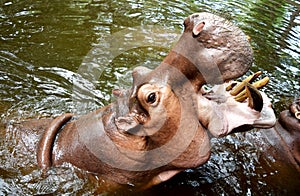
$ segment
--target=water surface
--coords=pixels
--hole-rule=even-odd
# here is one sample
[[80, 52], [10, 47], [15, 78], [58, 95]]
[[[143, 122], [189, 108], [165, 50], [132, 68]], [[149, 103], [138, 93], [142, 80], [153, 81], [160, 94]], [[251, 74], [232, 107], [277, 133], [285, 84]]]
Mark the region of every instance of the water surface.
[[[135, 66], [144, 65], [153, 68], [161, 62], [177, 39], [183, 28], [182, 24], [185, 17], [195, 12], [206, 11], [215, 13], [227, 18], [244, 30], [251, 39], [255, 60], [249, 73], [260, 70], [271, 78], [270, 84], [263, 89], [271, 98], [277, 115], [296, 97], [300, 95], [300, 24], [300, 1], [263, 0], [259, 1], [188, 1], [184, 2], [175, 0], [169, 1], [160, 0], [144, 1], [123, 0], [113, 1], [70, 0], [32, 1], [6, 1], [0, 0], [0, 113], [2, 122], [17, 122], [25, 119], [55, 116], [67, 112], [83, 114], [110, 103], [112, 99], [111, 90], [115, 88], [125, 88], [131, 86], [131, 71]], [[216, 195], [229, 194], [253, 195], [286, 193], [284, 184], [277, 183], [280, 177], [279, 170], [272, 161], [272, 157], [262, 159], [259, 153], [267, 148], [259, 138], [261, 133], [253, 131], [245, 134], [239, 134], [212, 141], [213, 145], [211, 161], [195, 170], [189, 170], [169, 181], [142, 194], [150, 194], [159, 193], [172, 194], [189, 193], [193, 195], [203, 195], [212, 194]], [[0, 146], [0, 194], [41, 194], [56, 193], [71, 194], [75, 193], [88, 195], [94, 192], [94, 184], [77, 176], [72, 168], [60, 168], [45, 179], [40, 176], [39, 170], [30, 165], [35, 162], [22, 162], [27, 155], [18, 155], [10, 146], [3, 145], [7, 136], [1, 133]], [[85, 64], [95, 63], [94, 70], [85, 70]], [[127, 33], [121, 41], [111, 40], [119, 37], [118, 32]], [[279, 176], [279, 178], [272, 181], [268, 176]], [[137, 34], [145, 36], [139, 39], [133, 36]], [[24, 170], [27, 166], [33, 170]]]

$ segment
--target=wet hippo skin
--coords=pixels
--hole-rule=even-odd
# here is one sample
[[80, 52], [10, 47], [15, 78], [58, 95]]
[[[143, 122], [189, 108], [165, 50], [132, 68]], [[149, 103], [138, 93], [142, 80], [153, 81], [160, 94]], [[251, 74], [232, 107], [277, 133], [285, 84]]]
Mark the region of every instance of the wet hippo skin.
[[[208, 13], [190, 15], [184, 22], [185, 30], [181, 38], [162, 63], [155, 70], [150, 70], [144, 67], [138, 67], [133, 70], [133, 86], [131, 90], [114, 92], [118, 97], [117, 102], [67, 123], [60, 132], [55, 142], [51, 142], [46, 138], [51, 138], [59, 129], [53, 127], [69, 117], [64, 116], [58, 117], [42, 137], [38, 151], [38, 163], [44, 170], [53, 165], [59, 165], [66, 161], [80, 168], [109, 178], [121, 184], [129, 183], [150, 186], [167, 180], [179, 172], [187, 168], [194, 168], [206, 162], [210, 155], [210, 147], [208, 134], [203, 123], [214, 121], [212, 129], [218, 135], [230, 134], [231, 130], [244, 124], [255, 124], [254, 120], [260, 118], [260, 112], [248, 107], [247, 103], [229, 102], [236, 107], [228, 113], [238, 113], [242, 110], [246, 114], [240, 124], [229, 120], [224, 120], [227, 113], [217, 114], [204, 112], [203, 110], [220, 110], [228, 105], [228, 101], [212, 106], [210, 105], [215, 102], [202, 97], [200, 90], [204, 83], [219, 84], [242, 75], [248, 70], [252, 62], [252, 51], [247, 39], [241, 30], [223, 19]], [[262, 99], [256, 104], [263, 104], [265, 108], [270, 108], [266, 99]], [[48, 151], [50, 143], [53, 148], [52, 154]], [[228, 33], [228, 28], [233, 31]]]
[[[198, 92], [205, 83], [214, 84], [221, 84], [228, 80], [237, 78], [243, 75], [249, 69], [252, 64], [253, 58], [252, 50], [247, 37], [240, 29], [225, 19], [209, 13], [197, 13], [192, 15], [191, 15], [184, 20], [184, 31], [179, 40], [162, 62], [155, 70], [142, 77], [135, 77], [133, 87], [132, 98], [136, 95], [137, 88], [144, 83], [151, 82], [166, 82], [174, 88], [176, 85], [180, 85], [185, 81], [191, 82], [197, 92]], [[169, 69], [171, 65], [174, 69]]]
[[[246, 35], [238, 28], [231, 23], [220, 17], [206, 13], [197, 13], [191, 15], [185, 19], [184, 23], [185, 29], [177, 44], [172, 49], [160, 65], [152, 71], [143, 67], [138, 67], [133, 70], [133, 86], [130, 101], [136, 103], [137, 92], [140, 87], [146, 84], [161, 85], [170, 85], [173, 91], [180, 96], [186, 96], [176, 88], [190, 84], [197, 96], [189, 98], [198, 106], [194, 107], [201, 123], [215, 136], [223, 136], [230, 133], [234, 129], [244, 125], [252, 125], [248, 127], [268, 128], [275, 124], [275, 116], [267, 96], [262, 95], [263, 102], [255, 101], [255, 104], [262, 104], [262, 111], [256, 111], [248, 107], [248, 103], [241, 103], [234, 101], [232, 97], [226, 93], [223, 86], [217, 87], [214, 94], [222, 101], [218, 103], [205, 98], [202, 94], [201, 90], [204, 84], [222, 84], [227, 81], [238, 77], [242, 75], [248, 70], [252, 63], [253, 59], [252, 51]], [[242, 118], [234, 122], [229, 119], [234, 119], [238, 116]], [[135, 109], [142, 112], [142, 109], [138, 109], [139, 105], [135, 104]]]
[[[247, 102], [243, 103], [235, 102], [225, 94], [220, 93], [225, 99], [220, 103], [206, 98], [201, 94], [201, 89], [204, 84], [219, 84], [242, 75], [248, 70], [252, 62], [252, 50], [244, 33], [235, 26], [221, 18], [207, 13], [201, 13], [188, 16], [184, 23], [186, 29], [178, 42], [160, 65], [152, 71], [141, 66], [133, 70], [133, 87], [129, 90], [117, 90], [113, 93], [118, 97], [117, 101], [105, 107], [78, 118], [70, 114], [64, 114], [51, 121], [44, 132], [39, 129], [39, 134], [42, 134], [37, 146], [37, 163], [45, 171], [52, 166], [58, 166], [65, 162], [71, 163], [79, 168], [109, 179], [120, 184], [133, 184], [137, 186], [148, 187], [167, 180], [184, 169], [197, 167], [207, 161], [210, 155], [210, 145], [208, 129], [213, 136], [223, 136], [231, 133], [231, 131], [245, 124], [266, 128], [274, 125], [274, 115], [266, 96], [254, 101], [262, 106], [262, 112], [249, 107]], [[230, 119], [230, 115], [239, 113], [243, 111], [245, 115], [241, 115], [244, 121], [237, 123]], [[41, 126], [37, 121], [32, 126]], [[226, 108], [232, 108], [229, 112]]]
[[[278, 190], [276, 194], [289, 195], [299, 195], [300, 191], [299, 187], [300, 177], [300, 120], [296, 118], [294, 113], [289, 110], [283, 110], [280, 114], [276, 123], [274, 127], [270, 129], [266, 129], [261, 132], [261, 137], [265, 142], [264, 146], [269, 146], [262, 151], [260, 157], [261, 157], [260, 162], [261, 166], [270, 170], [277, 172], [275, 175], [268, 175], [266, 178], [266, 182], [276, 190], [276, 187], [282, 187], [282, 189]], [[299, 97], [297, 105], [299, 109]], [[296, 104], [296, 100], [292, 105]], [[268, 165], [272, 165], [272, 168], [268, 168], [271, 167]]]
[[[300, 172], [300, 119], [299, 115], [300, 109], [300, 98], [298, 98], [290, 105], [290, 109], [282, 111], [279, 116], [278, 122], [275, 127], [275, 129], [280, 137], [281, 142], [286, 145], [285, 149], [289, 149], [289, 153], [294, 159], [297, 164], [295, 164], [299, 172]], [[291, 162], [294, 162], [292, 158]]]
[[[191, 101], [186, 101], [184, 107], [179, 104], [179, 100], [171, 90], [169, 86], [163, 87], [158, 89], [154, 86], [148, 85], [140, 89], [139, 96], [141, 102], [149, 90], [157, 90], [157, 98], [159, 102], [151, 104], [157, 104], [155, 108], [142, 108], [147, 111], [147, 116], [140, 115], [138, 123], [134, 121], [130, 122], [131, 118], [122, 118], [127, 115], [126, 107], [128, 96], [120, 97], [117, 102], [112, 104], [67, 123], [60, 132], [56, 140], [53, 144], [53, 149], [52, 154], [48, 154], [48, 148], [42, 148], [38, 149], [38, 155], [47, 153], [46, 158], [38, 157], [38, 162], [41, 167], [46, 168], [52, 165], [59, 165], [64, 162], [68, 162], [82, 169], [105, 176], [121, 184], [131, 183], [136, 184], [143, 182], [154, 184], [166, 180], [180, 171], [189, 168], [193, 168], [206, 162], [210, 156], [208, 135], [197, 119], [197, 115], [189, 110], [184, 110], [184, 108], [192, 108]], [[160, 163], [161, 157], [170, 157]], [[173, 148], [178, 145], [182, 148], [178, 150]], [[48, 138], [44, 134], [41, 141]], [[183, 115], [174, 115], [174, 111]], [[45, 133], [49, 132], [53, 128], [48, 129]], [[154, 115], [161, 111], [157, 117]], [[159, 146], [161, 150], [155, 151]], [[124, 130], [124, 123], [126, 128], [131, 128]], [[149, 100], [145, 100], [145, 107], [147, 102]]]
[[[231, 194], [235, 192], [231, 186], [233, 182], [238, 186], [243, 187], [243, 193], [250, 189], [251, 193], [255, 194], [288, 195], [299, 195], [300, 191], [299, 185], [300, 179], [300, 166], [299, 155], [300, 149], [299, 145], [300, 131], [300, 122], [288, 109], [282, 111], [274, 127], [262, 130], [258, 129], [253, 130], [253, 133], [238, 134], [227, 139], [237, 140], [233, 143], [241, 143], [245, 142], [244, 145], [236, 146], [236, 144], [225, 142], [225, 145], [221, 145], [217, 147], [218, 151], [228, 151], [223, 154], [211, 157], [210, 163], [194, 170], [183, 172], [179, 174], [167, 182], [151, 188], [151, 193], [158, 194], [160, 193], [168, 195], [182, 195], [186, 194], [191, 195], [199, 194], [206, 195], [212, 195], [221, 190], [220, 192]], [[238, 153], [239, 150], [246, 150], [246, 153]], [[253, 153], [254, 156], [246, 157], [248, 153]], [[284, 125], [283, 121], [289, 122], [289, 126]], [[166, 187], [172, 187], [172, 190], [165, 190]], [[192, 181], [196, 184], [191, 184]], [[296, 129], [293, 127], [299, 127]], [[249, 145], [247, 148], [247, 142]]]
[[[264, 159], [263, 157], [274, 157], [276, 160], [276, 166], [279, 168], [273, 170], [279, 169], [280, 173], [273, 176], [270, 175], [268, 178], [270, 178], [270, 183], [278, 182], [277, 178], [281, 176], [284, 179], [284, 177], [293, 177], [296, 181], [300, 178], [299, 165], [299, 160], [296, 155], [299, 154], [299, 128], [297, 132], [292, 132], [284, 128], [280, 123], [281, 120], [278, 120], [274, 128], [269, 129], [259, 130], [263, 138], [267, 138], [264, 141], [268, 143], [269, 149], [264, 151], [260, 156]], [[24, 139], [30, 135], [31, 140], [37, 142], [39, 138], [39, 134], [41, 134], [53, 119], [42, 119], [38, 120], [32, 120], [13, 125], [18, 131], [20, 133], [19, 140], [23, 141], [25, 145], [25, 149], [29, 150], [33, 153], [35, 153], [35, 149], [28, 149], [37, 143], [28, 144], [28, 140]], [[298, 190], [297, 183], [293, 184], [287, 184], [285, 188], [291, 192]], [[284, 118], [287, 120], [296, 119], [293, 115], [289, 113], [289, 110], [286, 110], [282, 113], [288, 113], [288, 118]], [[299, 120], [297, 121], [293, 121], [293, 125], [299, 126]], [[268, 163], [264, 163], [264, 161], [260, 160], [260, 164], [264, 164], [268, 165]], [[181, 175], [180, 179], [181, 178], [185, 179], [184, 175]], [[280, 180], [280, 183], [284, 183], [285, 180]], [[204, 189], [207, 188], [205, 185], [201, 185]], [[276, 183], [271, 186], [276, 187]], [[263, 165], [259, 167], [268, 167]], [[170, 182], [170, 183], [174, 183], [174, 180]], [[297, 146], [298, 144], [298, 148], [295, 148]], [[289, 146], [294, 146], [292, 148]], [[292, 150], [297, 149], [297, 151]], [[158, 190], [160, 189], [158, 186]], [[175, 180], [176, 183], [176, 177]]]

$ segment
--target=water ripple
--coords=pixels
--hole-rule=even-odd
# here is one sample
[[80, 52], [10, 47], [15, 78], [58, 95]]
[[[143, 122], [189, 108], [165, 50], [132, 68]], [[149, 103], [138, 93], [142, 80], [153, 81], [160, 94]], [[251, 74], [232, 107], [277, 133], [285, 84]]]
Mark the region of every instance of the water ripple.
[[[142, 64], [152, 68], [158, 65], [167, 53], [175, 39], [170, 37], [162, 40], [161, 47], [147, 47], [125, 51], [123, 46], [118, 48], [124, 52], [111, 61], [100, 78], [91, 78], [88, 74], [80, 73], [78, 69], [91, 49], [99, 47], [103, 50], [94, 51], [96, 58], [84, 63], [96, 62], [91, 71], [95, 71], [108, 57], [110, 45], [104, 42], [106, 38], [124, 29], [132, 29], [146, 25], [158, 25], [166, 29], [182, 31], [184, 18], [194, 12], [207, 11], [223, 16], [241, 27], [250, 38], [255, 53], [255, 62], [250, 72], [261, 70], [272, 79], [264, 90], [272, 99], [277, 113], [285, 108], [295, 96], [300, 96], [300, 44], [300, 29], [299, 2], [295, 0], [283, 1], [276, 0], [256, 1], [225, 1], [221, 0], [209, 1], [152, 0], [148, 1], [122, 0], [116, 1], [54, 0], [52, 1], [3, 1], [0, 6], [0, 39], [1, 43], [0, 58], [0, 108], [1, 120], [5, 121], [58, 115], [65, 112], [85, 113], [107, 104], [111, 101], [111, 89], [118, 87], [128, 88], [131, 84], [131, 71], [134, 66]], [[239, 134], [225, 138], [212, 140], [212, 156], [208, 163], [200, 167], [186, 171], [173, 181], [163, 184], [158, 193], [174, 191], [177, 195], [181, 193], [222, 195], [235, 194], [243, 195], [262, 194], [279, 194], [277, 189], [267, 182], [271, 177], [279, 175], [274, 157], [261, 155], [269, 148], [259, 133], [252, 132], [245, 134]], [[4, 143], [1, 132], [0, 143], [0, 194], [30, 194], [55, 193], [92, 195], [95, 188], [94, 183], [80, 181], [71, 168], [61, 171], [53, 171], [48, 178], [41, 178], [39, 170], [25, 170], [18, 159], [24, 160], [24, 163], [31, 165], [28, 158], [33, 155], [18, 155], [17, 143]], [[144, 31], [145, 36], [139, 40], [134, 40], [131, 34], [126, 35], [122, 41], [131, 42], [151, 41], [153, 33]], [[82, 102], [81, 108], [74, 101]], [[9, 133], [11, 137], [15, 133]]]

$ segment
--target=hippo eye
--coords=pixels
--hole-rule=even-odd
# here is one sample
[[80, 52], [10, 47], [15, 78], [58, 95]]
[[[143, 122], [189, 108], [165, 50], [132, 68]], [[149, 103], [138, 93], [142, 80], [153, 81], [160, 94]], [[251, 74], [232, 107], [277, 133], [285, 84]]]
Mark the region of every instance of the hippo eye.
[[156, 95], [153, 91], [153, 93], [150, 93], [147, 98], [147, 103], [151, 103], [151, 104], [155, 102], [156, 100]]

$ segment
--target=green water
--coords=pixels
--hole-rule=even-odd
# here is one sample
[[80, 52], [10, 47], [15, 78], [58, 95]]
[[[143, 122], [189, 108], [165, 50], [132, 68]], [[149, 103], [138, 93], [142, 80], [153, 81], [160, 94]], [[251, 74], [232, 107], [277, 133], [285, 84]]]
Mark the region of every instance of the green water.
[[[152, 68], [159, 64], [175, 42], [183, 27], [183, 19], [192, 13], [203, 11], [213, 12], [227, 18], [244, 30], [251, 39], [251, 43], [255, 54], [255, 61], [249, 73], [260, 70], [272, 79], [264, 90], [272, 100], [276, 114], [288, 105], [296, 96], [300, 97], [300, 2], [275, 0], [248, 1], [166, 1], [162, 0], [156, 1], [121, 0], [115, 1], [70, 0], [6, 1], [0, 0], [0, 111], [1, 121], [6, 121], [49, 116], [54, 116], [67, 112], [72, 112], [82, 114], [110, 103], [112, 99], [111, 90], [115, 88], [128, 88], [131, 84], [131, 70], [138, 65], [143, 65]], [[212, 194], [223, 194], [229, 190], [233, 193], [244, 194], [254, 192], [261, 189], [238, 186], [226, 189], [221, 187], [240, 182], [237, 177], [233, 179], [220, 175], [208, 165], [206, 169], [211, 175], [201, 178], [201, 171], [188, 172], [184, 180], [161, 186], [161, 190], [170, 190], [176, 186], [187, 187], [188, 190], [195, 190], [191, 194], [201, 194], [201, 183], [209, 184], [213, 181], [217, 181], [216, 185], [212, 187]], [[34, 194], [35, 189], [22, 182], [23, 174], [16, 174], [12, 178], [2, 174], [0, 178], [0, 193], [15, 193]], [[90, 194], [91, 185], [80, 180], [73, 180], [78, 183], [69, 183], [69, 187], [64, 189], [57, 185], [56, 193], [73, 193], [79, 190], [84, 194]], [[85, 65], [91, 63], [95, 63], [94, 70], [84, 70]], [[122, 41], [111, 41], [120, 37], [119, 32], [126, 33]], [[221, 140], [219, 147], [226, 148], [226, 140]], [[238, 166], [231, 161], [227, 161], [229, 168]], [[189, 175], [199, 174], [200, 177], [188, 179]], [[160, 34], [160, 38], [154, 38], [154, 30]], [[145, 37], [135, 39], [134, 32]], [[5, 154], [1, 154], [2, 164], [7, 157]], [[149, 31], [149, 25], [154, 26], [153, 32]], [[261, 187], [268, 187], [263, 181]], [[264, 193], [272, 193], [271, 189]], [[218, 159], [214, 156], [212, 160]], [[33, 179], [35, 174], [31, 174]]]

